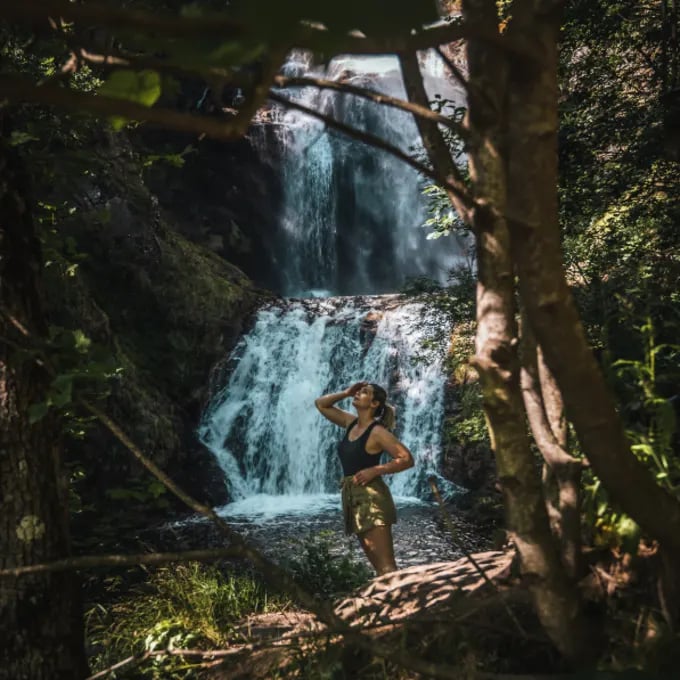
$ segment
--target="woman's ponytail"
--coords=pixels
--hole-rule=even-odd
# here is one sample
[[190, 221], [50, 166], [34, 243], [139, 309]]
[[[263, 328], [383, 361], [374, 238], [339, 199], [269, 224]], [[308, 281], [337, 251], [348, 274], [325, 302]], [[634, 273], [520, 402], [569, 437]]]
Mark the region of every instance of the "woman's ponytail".
[[394, 430], [396, 423], [396, 410], [394, 406], [388, 403], [384, 403], [383, 412], [379, 419], [380, 422], [384, 427], [390, 431]]
[[386, 401], [387, 395], [385, 389], [378, 385], [371, 383], [370, 385], [373, 390], [373, 398], [378, 401], [379, 405], [376, 409], [374, 416], [380, 424], [390, 431], [394, 430], [396, 423], [396, 412], [395, 407]]

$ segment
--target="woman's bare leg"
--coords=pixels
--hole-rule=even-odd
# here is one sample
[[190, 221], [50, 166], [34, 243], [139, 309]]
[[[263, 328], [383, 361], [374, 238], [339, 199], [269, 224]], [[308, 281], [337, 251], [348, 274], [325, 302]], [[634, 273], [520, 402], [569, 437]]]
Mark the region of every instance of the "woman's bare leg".
[[391, 530], [391, 526], [376, 526], [358, 536], [361, 545], [366, 555], [376, 571], [378, 576], [397, 570], [394, 555], [394, 551]]

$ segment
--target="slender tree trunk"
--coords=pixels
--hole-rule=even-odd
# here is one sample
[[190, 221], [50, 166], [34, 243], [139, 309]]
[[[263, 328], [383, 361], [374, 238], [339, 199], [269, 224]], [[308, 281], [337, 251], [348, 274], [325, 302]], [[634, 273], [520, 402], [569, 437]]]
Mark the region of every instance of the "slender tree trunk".
[[[39, 337], [45, 336], [45, 324], [38, 293], [40, 253], [26, 197], [27, 184], [13, 151], [7, 148], [0, 135], [0, 569], [10, 568], [68, 557], [67, 509], [62, 483], [58, 429], [49, 417], [31, 425], [28, 420], [29, 405], [44, 400], [48, 377], [31, 356], [19, 358], [12, 344], [25, 345], [22, 329]], [[0, 678], [8, 680], [77, 680], [87, 674], [77, 582], [72, 572], [0, 579]]]
[[[473, 219], [470, 202], [462, 200], [460, 193], [467, 191], [460, 172], [457, 167], [446, 142], [437, 124], [419, 117], [413, 116], [432, 166], [439, 174], [453, 185], [461, 188], [459, 193], [447, 187], [447, 195], [453, 207], [464, 222], [471, 223]], [[410, 101], [418, 103], [422, 106], [429, 108], [429, 104], [420, 69], [417, 54], [412, 52], [399, 55], [400, 64], [407, 96]]]
[[548, 370], [542, 363], [542, 354], [537, 346], [531, 327], [523, 314], [521, 334], [521, 357], [522, 365], [521, 380], [523, 396], [528, 419], [535, 441], [545, 461], [543, 478], [546, 503], [553, 531], [560, 541], [562, 559], [568, 575], [573, 581], [580, 575], [581, 539], [580, 506], [580, 481], [583, 463], [570, 455], [566, 449], [567, 430], [562, 416], [561, 395]]
[[[574, 660], [584, 658], [588, 644], [579, 598], [570, 587], [559, 558], [557, 547], [550, 530], [536, 464], [530, 448], [520, 387], [513, 267], [510, 255], [509, 233], [503, 216], [505, 205], [505, 182], [502, 144], [504, 116], [504, 59], [490, 48], [471, 43], [467, 52], [471, 83], [467, 123], [470, 133], [469, 164], [476, 205], [461, 207], [456, 195], [448, 195], [462, 218], [470, 222], [476, 235], [478, 271], [476, 356], [473, 360], [480, 377], [485, 411], [504, 496], [508, 527], [519, 552], [523, 572], [533, 596], [537, 614], [552, 640], [564, 655]], [[436, 122], [416, 120], [431, 162], [441, 176], [458, 178], [458, 174]], [[400, 56], [407, 93], [412, 100], [427, 106], [427, 100], [415, 54]], [[472, 0], [463, 3], [467, 23], [485, 24], [484, 28], [496, 30], [496, 9], [494, 0]]]
[[521, 297], [531, 326], [563, 396], [568, 416], [592, 467], [615, 502], [647, 532], [680, 556], [680, 503], [657, 485], [651, 474], [632, 453], [614, 403], [588, 343], [573, 299], [567, 284], [562, 260], [557, 205], [557, 96], [557, 49], [559, 18], [534, 11], [534, 2], [527, 1], [513, 3], [513, 19], [507, 33], [516, 40], [521, 39], [541, 57], [531, 62], [509, 55], [508, 107], [513, 113], [508, 122], [508, 207], [513, 256], [519, 275]]

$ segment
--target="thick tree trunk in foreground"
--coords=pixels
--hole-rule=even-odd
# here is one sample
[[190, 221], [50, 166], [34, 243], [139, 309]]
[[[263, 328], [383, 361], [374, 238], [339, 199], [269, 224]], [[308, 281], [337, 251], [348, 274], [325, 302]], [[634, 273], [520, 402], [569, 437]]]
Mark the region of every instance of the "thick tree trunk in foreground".
[[562, 259], [557, 204], [558, 171], [557, 166], [557, 46], [559, 23], [557, 18], [535, 12], [531, 2], [513, 4], [513, 16], [508, 35], [536, 50], [540, 58], [530, 63], [517, 57], [509, 57], [508, 105], [513, 114], [508, 120], [508, 210], [514, 262], [518, 270], [521, 296], [530, 324], [563, 396], [567, 413], [591, 465], [613, 500], [649, 534], [660, 541], [678, 557], [680, 553], [680, 503], [657, 484], [650, 473], [631, 451], [613, 400], [587, 341], [575, 304], [567, 284]]
[[[25, 345], [20, 328], [42, 337], [45, 331], [37, 287], [40, 266], [39, 249], [26, 199], [26, 181], [20, 173], [14, 152], [6, 147], [0, 136], [0, 570], [66, 557], [68, 553], [67, 513], [60, 472], [60, 449], [58, 431], [49, 417], [31, 426], [28, 421], [28, 408], [33, 403], [44, 400], [48, 377], [31, 357], [20, 361], [6, 339]], [[72, 572], [18, 578], [0, 578], [0, 678], [8, 680], [77, 680], [87, 675], [77, 583]]]
[[[484, 405], [505, 503], [508, 527], [519, 552], [522, 570], [532, 594], [537, 614], [552, 641], [565, 656], [577, 662], [588, 656], [588, 636], [577, 593], [570, 585], [560, 560], [556, 542], [551, 533], [537, 466], [530, 448], [520, 384], [517, 325], [515, 321], [514, 272], [510, 251], [510, 238], [505, 218], [507, 196], [504, 160], [504, 141], [506, 70], [504, 56], [488, 46], [469, 40], [467, 53], [472, 93], [484, 93], [484, 100], [472, 95], [468, 104], [468, 123], [474, 143], [469, 149], [469, 165], [476, 206], [473, 212], [473, 228], [476, 237], [478, 273], [476, 354], [474, 362], [480, 376]], [[498, 29], [495, 0], [467, 0], [462, 3], [466, 23], [492, 31]]]

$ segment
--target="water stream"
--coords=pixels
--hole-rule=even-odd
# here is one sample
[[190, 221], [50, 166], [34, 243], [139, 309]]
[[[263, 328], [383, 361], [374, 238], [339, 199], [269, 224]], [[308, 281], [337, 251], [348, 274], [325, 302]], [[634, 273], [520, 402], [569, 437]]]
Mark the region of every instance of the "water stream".
[[[426, 216], [422, 180], [413, 169], [392, 156], [330, 131], [323, 123], [294, 111], [273, 110], [267, 118], [277, 132], [254, 138], [276, 143], [281, 160], [283, 206], [272, 242], [281, 271], [281, 293], [289, 298], [260, 310], [249, 333], [243, 337], [228, 359], [227, 379], [214, 395], [202, 418], [198, 436], [220, 463], [231, 500], [220, 512], [243, 525], [245, 533], [267, 531], [266, 526], [294, 527], [330, 524], [340, 532], [338, 484], [340, 469], [335, 450], [344, 431], [319, 415], [312, 402], [321, 394], [338, 391], [361, 379], [384, 385], [398, 412], [397, 436], [412, 450], [417, 464], [413, 469], [387, 478], [399, 508], [407, 508], [412, 526], [408, 546], [396, 541], [397, 551], [409, 561], [433, 559], [413, 546], [434, 528], [428, 477], [436, 476], [445, 492], [454, 493], [456, 489], [439, 477], [444, 399], [443, 350], [432, 338], [448, 337], [447, 321], [432, 308], [394, 295], [408, 277], [426, 276], [443, 282], [461, 254], [453, 238], [431, 242], [422, 226]], [[306, 88], [286, 91], [285, 95], [361, 130], [374, 134], [409, 153], [419, 153], [418, 133], [410, 115], [338, 92]], [[396, 57], [334, 59], [325, 70], [314, 66], [307, 55], [294, 53], [285, 68], [289, 75], [310, 73], [332, 79], [341, 79], [402, 98], [404, 91]], [[430, 56], [424, 61], [427, 88], [459, 103], [463, 100], [444, 75], [440, 64]], [[262, 148], [263, 159], [272, 149]], [[349, 402], [338, 406], [351, 410]]]
[[[206, 411], [199, 432], [202, 442], [213, 452], [224, 471], [232, 498], [239, 501], [259, 495], [305, 496], [336, 492], [341, 470], [335, 452], [344, 431], [321, 416], [314, 406], [314, 399], [324, 393], [337, 392], [362, 379], [385, 385], [398, 413], [397, 435], [418, 457], [418, 466], [389, 479], [395, 495], [418, 498], [427, 495], [427, 477], [437, 473], [439, 462], [444, 379], [441, 351], [426, 351], [423, 344], [434, 327], [441, 329], [446, 321], [421, 303], [400, 303], [395, 296], [354, 299], [333, 298], [290, 303], [261, 310], [250, 333], [242, 339], [232, 355], [234, 367], [226, 386], [216, 394]], [[349, 400], [338, 407], [351, 411]]]
[[[272, 154], [272, 142], [278, 147], [275, 152], [281, 159], [283, 206], [275, 233], [275, 256], [281, 275], [281, 294], [306, 298], [315, 290], [340, 295], [392, 293], [400, 289], [407, 278], [426, 276], [443, 283], [461, 255], [453, 236], [444, 248], [428, 240], [423, 225], [427, 217], [423, 180], [414, 169], [390, 154], [327, 128], [324, 122], [295, 110], [278, 107], [271, 112], [277, 134], [255, 135], [260, 141], [263, 160]], [[285, 89], [284, 96], [360, 131], [373, 134], [405, 152], [424, 159], [417, 129], [411, 114], [348, 94], [311, 87]], [[307, 53], [293, 53], [284, 70], [288, 76], [310, 75], [343, 82], [404, 99], [405, 92], [396, 56], [334, 58], [326, 68], [314, 66]], [[426, 88], [433, 98], [436, 94], [460, 104], [463, 95], [446, 78], [437, 55], [428, 53], [422, 62]]]

